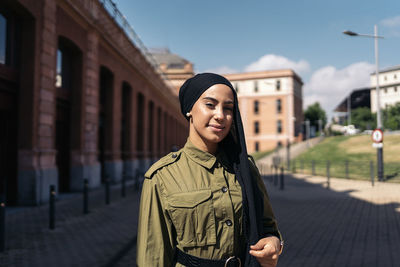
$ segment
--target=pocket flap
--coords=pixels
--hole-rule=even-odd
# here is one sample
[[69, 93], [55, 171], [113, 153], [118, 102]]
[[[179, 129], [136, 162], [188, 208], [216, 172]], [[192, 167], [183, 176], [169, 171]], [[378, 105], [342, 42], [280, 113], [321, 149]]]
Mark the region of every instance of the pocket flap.
[[168, 198], [170, 206], [178, 208], [192, 208], [201, 203], [209, 199], [212, 195], [211, 190], [202, 190], [200, 191], [194, 191], [190, 192], [178, 193], [171, 195]]

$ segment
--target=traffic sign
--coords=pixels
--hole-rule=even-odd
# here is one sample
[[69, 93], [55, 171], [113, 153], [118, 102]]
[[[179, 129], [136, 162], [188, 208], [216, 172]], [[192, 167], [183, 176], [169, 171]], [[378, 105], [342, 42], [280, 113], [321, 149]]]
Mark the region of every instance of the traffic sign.
[[382, 143], [383, 139], [383, 133], [381, 129], [375, 129], [372, 133], [371, 137], [373, 142], [376, 143]]

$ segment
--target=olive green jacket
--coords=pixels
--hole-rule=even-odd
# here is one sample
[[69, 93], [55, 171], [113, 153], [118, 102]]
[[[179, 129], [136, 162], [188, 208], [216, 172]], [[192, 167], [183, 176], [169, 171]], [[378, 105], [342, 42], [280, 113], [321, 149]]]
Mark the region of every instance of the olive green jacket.
[[[172, 266], [175, 246], [185, 252], [198, 257], [210, 259], [224, 259], [234, 255], [239, 255], [244, 248], [245, 243], [242, 228], [242, 199], [241, 188], [226, 157], [223, 153], [219, 153], [215, 156], [197, 148], [188, 140], [184, 148], [176, 152], [171, 153], [159, 160], [146, 172], [141, 195], [138, 229], [137, 250], [137, 263], [138, 267], [159, 266]], [[263, 222], [265, 235], [278, 233], [278, 229], [264, 184], [253, 162], [251, 161], [252, 172], [264, 196], [264, 211]], [[175, 266], [183, 266], [179, 264]]]

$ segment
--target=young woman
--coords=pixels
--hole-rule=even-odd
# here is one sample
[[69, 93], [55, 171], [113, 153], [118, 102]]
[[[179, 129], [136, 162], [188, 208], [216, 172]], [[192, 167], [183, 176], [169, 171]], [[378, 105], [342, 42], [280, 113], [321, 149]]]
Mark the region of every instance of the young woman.
[[137, 263], [139, 267], [160, 266], [275, 266], [282, 248], [281, 237], [271, 208], [265, 187], [252, 160], [247, 154], [242, 124], [238, 107], [237, 95], [230, 82], [219, 74], [203, 73], [188, 79], [180, 89], [179, 96], [182, 114], [189, 120], [189, 136], [187, 142], [183, 148], [164, 157], [154, 164], [146, 173], [142, 191], [140, 207], [137, 248]]

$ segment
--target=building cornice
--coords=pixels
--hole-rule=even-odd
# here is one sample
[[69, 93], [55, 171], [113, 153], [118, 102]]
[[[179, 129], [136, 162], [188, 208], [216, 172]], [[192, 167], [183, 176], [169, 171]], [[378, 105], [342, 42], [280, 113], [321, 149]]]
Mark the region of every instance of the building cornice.
[[289, 69], [283, 69], [281, 70], [275, 70], [263, 71], [251, 72], [239, 73], [227, 74], [223, 74], [224, 77], [231, 81], [239, 81], [257, 79], [276, 78], [287, 77], [291, 77], [298, 81], [302, 86], [304, 84], [303, 83], [301, 79], [293, 70]]

